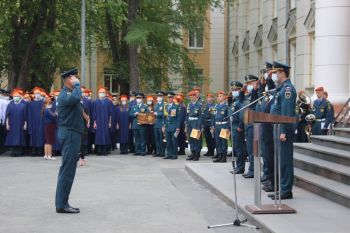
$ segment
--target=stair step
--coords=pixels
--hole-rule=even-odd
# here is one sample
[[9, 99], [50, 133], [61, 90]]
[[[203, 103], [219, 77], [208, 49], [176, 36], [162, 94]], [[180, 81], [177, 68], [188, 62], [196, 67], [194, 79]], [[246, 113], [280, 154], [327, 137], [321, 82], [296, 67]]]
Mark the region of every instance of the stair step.
[[350, 128], [334, 128], [333, 131], [336, 136], [350, 138]]
[[350, 167], [345, 165], [335, 163], [320, 159], [301, 154], [297, 153], [294, 153], [294, 166], [298, 168], [330, 179], [336, 181], [340, 182], [344, 184], [350, 185]]
[[312, 143], [319, 145], [327, 146], [330, 147], [343, 150], [350, 151], [350, 138], [341, 137], [337, 136], [326, 135], [322, 136], [316, 135], [318, 136], [311, 136], [311, 139]]
[[337, 203], [343, 206], [350, 208], [350, 186], [345, 184], [340, 183], [306, 171], [296, 168], [294, 168], [295, 180], [295, 184], [300, 187]]
[[329, 147], [315, 144], [311, 143], [294, 143], [294, 152], [296, 152], [302, 154], [311, 156], [316, 158], [321, 159], [340, 164], [350, 166], [350, 155], [349, 151], [342, 150]]

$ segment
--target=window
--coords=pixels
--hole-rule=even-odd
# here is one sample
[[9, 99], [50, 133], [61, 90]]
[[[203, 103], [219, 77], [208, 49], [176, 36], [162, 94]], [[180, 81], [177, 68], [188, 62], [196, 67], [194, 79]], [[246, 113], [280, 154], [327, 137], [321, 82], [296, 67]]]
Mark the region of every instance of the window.
[[296, 8], [296, 0], [289, 0], [289, 8], [290, 10]]
[[313, 82], [313, 77], [315, 73], [315, 34], [313, 33], [309, 35], [310, 41], [310, 71], [309, 86], [311, 86]]
[[289, 55], [288, 62], [290, 67], [292, 67], [290, 71], [290, 78], [293, 83], [295, 82], [295, 78], [296, 62], [296, 42], [295, 40], [291, 40], [290, 42], [289, 49]]
[[273, 61], [277, 61], [278, 60], [277, 56], [278, 58], [278, 50], [277, 45], [274, 45], [272, 48], [272, 59]]
[[278, 0], [273, 0], [273, 18], [279, 17], [278, 16], [278, 3], [277, 5]]
[[117, 79], [117, 75], [116, 74], [106, 73], [104, 75], [104, 86], [108, 88], [112, 95], [113, 94], [120, 93], [120, 87], [119, 83]]
[[263, 24], [263, 18], [264, 6], [263, 1], [260, 0], [259, 3], [259, 16], [258, 20], [259, 20], [258, 24], [260, 25]]
[[199, 28], [196, 30], [190, 30], [189, 33], [189, 43], [188, 47], [191, 48], [203, 48], [204, 41], [203, 38], [203, 28]]

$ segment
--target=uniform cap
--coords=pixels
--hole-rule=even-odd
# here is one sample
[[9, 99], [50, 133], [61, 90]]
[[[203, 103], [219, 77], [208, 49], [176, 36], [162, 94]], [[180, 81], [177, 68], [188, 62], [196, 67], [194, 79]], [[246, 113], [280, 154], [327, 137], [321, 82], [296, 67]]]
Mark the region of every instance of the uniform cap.
[[120, 100], [128, 100], [128, 96], [126, 95], [121, 95], [120, 98]]
[[225, 92], [221, 90], [222, 91], [218, 91], [217, 94], [218, 95], [225, 95]]
[[190, 91], [188, 94], [188, 96], [196, 96], [196, 92], [194, 91]]
[[147, 96], [146, 99], [149, 100], [155, 101], [154, 100], [153, 96]]
[[99, 92], [106, 92], [107, 94], [107, 89], [104, 87], [100, 87], [96, 90]]
[[156, 94], [158, 96], [165, 96], [165, 92], [163, 91], [157, 91]]
[[321, 86], [316, 88], [315, 89], [316, 93], [318, 91], [324, 91], [324, 87]]
[[243, 88], [243, 84], [241, 82], [237, 81], [231, 81], [230, 85], [232, 89], [233, 88], [234, 89], [239, 88]]
[[73, 68], [67, 71], [62, 72], [61, 75], [62, 79], [68, 78], [69, 77], [73, 75], [77, 75], [78, 73], [78, 68]]
[[135, 98], [144, 98], [145, 96], [143, 93], [139, 92], [138, 93], [137, 92], [135, 96], [137, 97]]
[[167, 91], [167, 96], [170, 97], [174, 97], [176, 94], [174, 92], [170, 91], [168, 93]]
[[273, 64], [273, 71], [276, 72], [276, 71], [281, 70], [285, 72], [289, 71], [291, 67], [285, 64], [274, 61]]
[[211, 93], [208, 93], [207, 96], [208, 97], [212, 97], [215, 96]]
[[246, 75], [245, 77], [245, 81], [248, 82], [257, 81], [259, 78], [253, 75]]
[[25, 92], [23, 88], [17, 87], [12, 91], [14, 92], [15, 91], [19, 93], [21, 95], [23, 95]]
[[265, 64], [266, 69], [272, 69], [273, 68], [273, 64], [269, 62], [266, 61]]

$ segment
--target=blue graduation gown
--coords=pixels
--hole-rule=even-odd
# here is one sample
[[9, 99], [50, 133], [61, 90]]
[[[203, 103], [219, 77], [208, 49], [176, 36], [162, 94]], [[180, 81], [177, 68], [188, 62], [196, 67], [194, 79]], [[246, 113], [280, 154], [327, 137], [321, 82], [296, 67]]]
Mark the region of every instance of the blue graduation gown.
[[129, 108], [127, 107], [119, 106], [117, 109], [117, 123], [119, 126], [119, 136], [120, 142], [121, 144], [125, 144], [129, 142]]
[[110, 145], [111, 143], [109, 124], [109, 120], [111, 116], [111, 108], [112, 102], [108, 99], [102, 99], [104, 100], [96, 99], [94, 105], [94, 111], [93, 116], [94, 114], [94, 122], [95, 120], [97, 126], [96, 130], [95, 141], [95, 145]]
[[8, 105], [6, 111], [6, 119], [9, 119], [9, 122], [10, 130], [8, 131], [7, 132], [5, 144], [7, 146], [26, 146], [25, 134], [23, 129], [25, 121], [27, 120], [26, 118], [27, 108], [27, 104], [22, 101], [18, 104], [16, 104], [12, 100]]
[[44, 118], [42, 112], [44, 103], [43, 99], [38, 101], [33, 101], [29, 103], [28, 110], [28, 129], [30, 136], [31, 134], [30, 146], [35, 147], [43, 147], [45, 143], [44, 134]]

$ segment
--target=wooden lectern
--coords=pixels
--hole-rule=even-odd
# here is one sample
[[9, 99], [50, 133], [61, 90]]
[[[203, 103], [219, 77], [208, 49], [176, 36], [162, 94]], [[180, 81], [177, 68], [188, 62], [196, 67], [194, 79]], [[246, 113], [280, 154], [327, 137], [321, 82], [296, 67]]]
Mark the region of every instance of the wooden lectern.
[[[254, 201], [254, 205], [248, 205], [245, 207], [250, 213], [255, 214], [278, 214], [297, 213], [294, 209], [285, 204], [281, 204], [280, 199], [278, 205], [275, 197], [275, 204], [261, 204], [261, 183], [260, 179], [261, 173], [261, 162], [259, 150], [259, 123], [285, 124], [286, 123], [295, 123], [297, 118], [292, 117], [270, 114], [260, 112], [256, 112], [250, 109], [246, 109], [244, 116], [244, 123], [249, 124], [253, 123], [254, 125], [253, 154], [254, 152], [254, 180], [255, 184]], [[276, 158], [278, 155], [278, 150], [275, 150], [275, 164], [276, 162]], [[280, 164], [280, 159], [278, 161]], [[275, 173], [277, 172], [275, 168]]]

